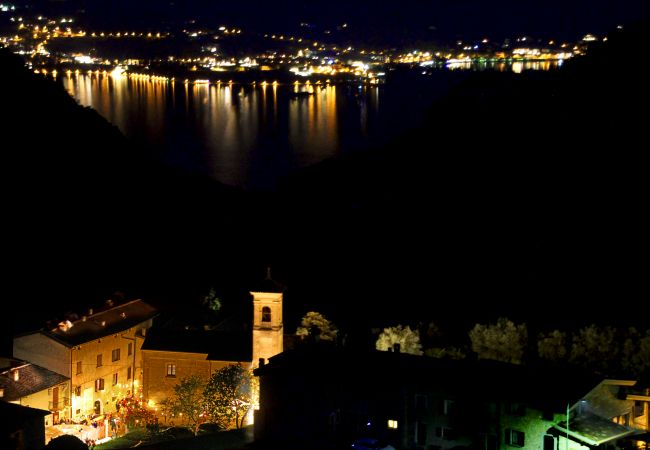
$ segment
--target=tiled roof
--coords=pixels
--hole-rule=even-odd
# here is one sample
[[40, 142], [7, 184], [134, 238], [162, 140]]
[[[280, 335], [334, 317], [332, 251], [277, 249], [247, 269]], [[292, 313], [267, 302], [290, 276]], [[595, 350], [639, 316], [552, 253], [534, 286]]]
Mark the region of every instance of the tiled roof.
[[151, 329], [147, 336], [141, 350], [195, 353], [207, 354], [207, 359], [215, 361], [229, 361], [250, 362], [252, 358], [252, 332], [230, 332], [195, 330], [179, 330]]
[[[39, 366], [28, 363], [0, 373], [0, 388], [4, 389], [4, 395], [2, 399], [6, 401], [14, 401], [24, 397], [44, 390], [68, 381], [69, 378]], [[18, 381], [14, 381], [13, 375], [14, 371], [18, 371], [19, 377]]]
[[[631, 429], [615, 423], [612, 421], [593, 414], [586, 413], [570, 419], [569, 424], [569, 434], [591, 445], [598, 445], [635, 433], [635, 431]], [[554, 427], [563, 433], [567, 431], [564, 424], [561, 422]]]
[[42, 333], [59, 341], [68, 346], [73, 346], [78, 345], [116, 333], [122, 332], [150, 319], [157, 315], [157, 311], [155, 308], [141, 300], [135, 300], [116, 306], [70, 323], [71, 327], [61, 327], [50, 330], [41, 331]]

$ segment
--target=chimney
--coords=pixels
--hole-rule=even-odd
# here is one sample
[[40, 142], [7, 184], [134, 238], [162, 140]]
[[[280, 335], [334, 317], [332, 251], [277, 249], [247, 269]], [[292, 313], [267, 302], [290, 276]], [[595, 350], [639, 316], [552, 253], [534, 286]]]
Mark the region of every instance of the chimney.
[[393, 346], [393, 351], [396, 353], [400, 353], [401, 347], [399, 343], [394, 343]]
[[259, 358], [259, 367], [264, 367], [265, 363], [265, 358]]

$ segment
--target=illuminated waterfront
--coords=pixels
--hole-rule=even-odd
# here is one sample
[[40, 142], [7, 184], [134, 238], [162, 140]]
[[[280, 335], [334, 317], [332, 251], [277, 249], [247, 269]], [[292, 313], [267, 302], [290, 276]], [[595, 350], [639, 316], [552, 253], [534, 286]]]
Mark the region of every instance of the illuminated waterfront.
[[147, 148], [158, 159], [172, 166], [208, 175], [223, 183], [258, 190], [272, 190], [281, 178], [297, 169], [311, 165], [341, 153], [379, 146], [418, 124], [433, 101], [475, 70], [546, 70], [558, 67], [555, 62], [517, 62], [493, 67], [468, 64], [447, 68], [471, 70], [443, 70], [422, 67], [429, 76], [422, 76], [420, 70], [409, 71], [407, 81], [401, 79], [382, 85], [309, 81], [279, 83], [274, 81], [239, 82], [196, 79], [186, 82], [163, 77], [132, 75], [99, 71], [75, 71], [57, 74], [66, 89], [80, 104], [94, 108], [138, 144]]
[[94, 108], [136, 142], [146, 146], [165, 163], [191, 171], [206, 174], [224, 183], [255, 189], [272, 189], [278, 179], [296, 169], [313, 164], [340, 153], [357, 150], [382, 143], [417, 122], [436, 93], [425, 89], [420, 96], [407, 96], [383, 86], [334, 85], [249, 84], [227, 83], [188, 83], [132, 77], [114, 77], [94, 73], [90, 74], [74, 74], [59, 76], [65, 88], [80, 104]]

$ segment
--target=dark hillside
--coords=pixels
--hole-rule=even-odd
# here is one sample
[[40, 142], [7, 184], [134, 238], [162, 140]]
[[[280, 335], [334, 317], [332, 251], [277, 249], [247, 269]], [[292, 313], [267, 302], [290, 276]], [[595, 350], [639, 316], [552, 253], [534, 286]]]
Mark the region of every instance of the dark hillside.
[[[648, 63], [642, 56], [650, 41], [647, 21], [612, 34], [608, 41], [594, 47], [588, 56], [567, 62], [559, 73], [478, 73], [433, 107], [425, 126], [377, 151], [327, 161], [288, 180], [283, 190], [286, 209], [295, 212], [288, 234], [305, 245], [284, 257], [292, 267], [294, 289], [311, 293], [313, 301], [333, 310], [344, 308], [343, 319], [352, 321], [365, 319], [397, 322], [417, 311], [423, 320], [444, 320], [469, 324], [503, 315], [544, 323], [569, 324], [616, 320], [628, 323], [643, 320], [636, 312], [649, 311], [641, 292], [646, 292], [648, 239], [644, 220], [647, 197], [646, 133], [650, 95]], [[350, 305], [359, 305], [354, 314], [350, 314]], [[315, 293], [311, 286], [322, 287]]]
[[24, 314], [20, 322], [27, 321], [39, 311], [60, 311], [78, 303], [84, 305], [103, 298], [116, 290], [126, 290], [129, 296], [148, 294], [149, 301], [194, 295], [187, 286], [204, 286], [221, 276], [225, 284], [235, 280], [255, 257], [253, 239], [249, 235], [249, 211], [251, 203], [242, 193], [209, 180], [168, 169], [148, 160], [143, 150], [135, 147], [92, 109], [81, 107], [55, 82], [28, 72], [20, 58], [0, 48], [0, 81], [1, 99], [0, 127], [2, 158], [3, 251], [8, 271], [4, 282], [5, 300]]

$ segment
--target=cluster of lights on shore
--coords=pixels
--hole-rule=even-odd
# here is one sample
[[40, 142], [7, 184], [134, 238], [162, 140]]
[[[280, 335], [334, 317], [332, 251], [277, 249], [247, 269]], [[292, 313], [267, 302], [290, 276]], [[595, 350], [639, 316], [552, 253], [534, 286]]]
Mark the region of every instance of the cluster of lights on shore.
[[[403, 64], [422, 68], [425, 75], [431, 67], [445, 67], [451, 69], [470, 68], [475, 64], [503, 65], [509, 64], [521, 66], [536, 61], [539, 68], [547, 68], [549, 62], [560, 65], [566, 60], [582, 53], [584, 49], [580, 44], [557, 44], [552, 40], [543, 42], [525, 37], [518, 37], [511, 47], [507, 39], [503, 45], [495, 47], [488, 38], [471, 43], [456, 41], [456, 47], [438, 51], [414, 50], [402, 53], [338, 47], [302, 37], [279, 34], [263, 34], [265, 39], [303, 44], [292, 50], [267, 51], [260, 55], [244, 57], [240, 59], [223, 57], [217, 58], [218, 48], [211, 44], [201, 49], [209, 56], [195, 57], [169, 56], [164, 62], [176, 64], [190, 71], [207, 70], [214, 72], [245, 71], [253, 68], [261, 72], [281, 69], [301, 78], [321, 78], [315, 84], [340, 80], [352, 76], [361, 83], [381, 84], [386, 74], [385, 64]], [[173, 37], [170, 33], [158, 31], [86, 31], [82, 29], [71, 29], [75, 19], [71, 17], [52, 19], [41, 16], [34, 17], [33, 21], [12, 15], [9, 20], [17, 23], [17, 29], [23, 33], [10, 36], [0, 36], [0, 43], [16, 46], [15, 52], [24, 55], [52, 57], [46, 46], [49, 40], [57, 38], [124, 38], [161, 39]], [[120, 67], [146, 67], [142, 60], [110, 61], [84, 54], [58, 55], [55, 62], [73, 64], [79, 66], [90, 64], [116, 67], [109, 73], [114, 77], [126, 76], [132, 78], [156, 81], [176, 81], [175, 78], [158, 74], [127, 72]], [[218, 39], [227, 35], [236, 36], [242, 34], [242, 29], [222, 26], [214, 30], [184, 29], [183, 33], [192, 38], [204, 35]], [[185, 83], [198, 84], [223, 83], [219, 80], [211, 81], [204, 75], [194, 80], [184, 79]], [[587, 34], [580, 41], [587, 43], [602, 40], [592, 34]], [[14, 12], [16, 8], [10, 4], [1, 3], [0, 12]], [[256, 81], [250, 84], [275, 85], [279, 82]], [[326, 50], [337, 52], [335, 56], [316, 52]], [[84, 71], [96, 75], [107, 71]], [[25, 48], [23, 43], [32, 40], [30, 48]], [[344, 61], [344, 54], [350, 56], [350, 60]], [[40, 68], [41, 73], [48, 73], [47, 69]], [[56, 77], [57, 71], [49, 71]], [[81, 73], [78, 68], [74, 73]]]
[[[64, 71], [67, 77], [84, 75], [89, 76], [99, 76], [110, 77], [117, 80], [129, 78], [130, 79], [160, 82], [174, 82], [178, 81], [184, 84], [201, 85], [225, 85], [242, 84], [231, 79], [226, 81], [205, 79], [195, 79], [191, 80], [187, 78], [182, 80], [178, 80], [174, 77], [163, 76], [132, 72], [126, 73], [123, 68], [118, 66], [113, 71], [102, 70], [92, 70], [82, 71], [78, 69]], [[331, 79], [327, 79], [323, 81], [319, 80], [313, 82], [306, 80], [305, 82], [295, 81], [286, 84], [294, 86], [317, 86], [330, 85], [334, 83]], [[264, 80], [260, 82], [254, 81], [247, 83], [253, 86], [269, 87], [267, 86], [276, 87], [284, 84], [277, 81], [268, 81]], [[56, 69], [48, 71], [47, 69], [34, 69], [35, 74], [49, 75], [55, 78], [60, 74]], [[370, 84], [375, 84], [378, 82], [370, 80]]]

